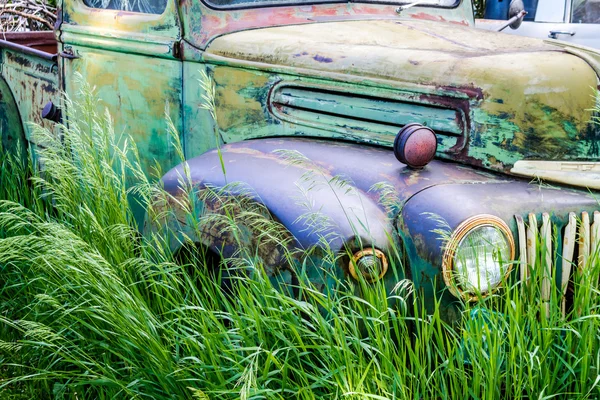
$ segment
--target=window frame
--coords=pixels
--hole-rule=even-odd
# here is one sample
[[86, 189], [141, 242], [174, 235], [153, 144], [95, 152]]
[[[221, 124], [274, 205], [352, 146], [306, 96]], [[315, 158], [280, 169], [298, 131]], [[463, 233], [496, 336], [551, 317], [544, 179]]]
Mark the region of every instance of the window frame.
[[[284, 7], [297, 7], [328, 4], [342, 4], [346, 3], [388, 5], [398, 6], [407, 5], [413, 3], [413, 0], [396, 1], [390, 0], [385, 0], [381, 1], [375, 0], [362, 0], [358, 1], [350, 0], [313, 0], [305, 2], [300, 2], [293, 0], [282, 2], [276, 5], [274, 0], [262, 2], [255, 2], [236, 5], [221, 6], [210, 2], [210, 0], [201, 0], [202, 4], [213, 10], [228, 11], [263, 8]], [[413, 7], [416, 9], [425, 9], [430, 8], [451, 10], [457, 8], [462, 4], [463, 0], [455, 0], [452, 6], [430, 5], [417, 5]]]
[[569, 23], [579, 25], [600, 25], [600, 22], [587, 22], [583, 23], [575, 22], [573, 20], [573, 11], [574, 1], [572, 0], [567, 0], [567, 1], [569, 5], [569, 10], [568, 19]]
[[135, 14], [139, 14], [147, 16], [162, 16], [167, 11], [169, 4], [169, 0], [165, 0], [164, 5], [164, 9], [159, 13], [148, 13], [140, 11], [125, 10], [119, 9], [110, 8], [94, 7], [86, 3], [86, 0], [80, 0], [83, 6], [95, 12], [102, 11], [113, 11], [130, 13]]
[[[536, 12], [535, 20], [531, 22], [540, 23], [569, 23], [570, 8], [571, 0], [539, 0], [537, 7]], [[562, 16], [560, 21], [547, 18], [543, 19], [540, 18], [540, 12], [542, 9], [542, 16], [545, 10], [552, 10], [551, 3], [552, 1], [561, 2], [563, 9]], [[553, 11], [545, 11], [549, 13]]]

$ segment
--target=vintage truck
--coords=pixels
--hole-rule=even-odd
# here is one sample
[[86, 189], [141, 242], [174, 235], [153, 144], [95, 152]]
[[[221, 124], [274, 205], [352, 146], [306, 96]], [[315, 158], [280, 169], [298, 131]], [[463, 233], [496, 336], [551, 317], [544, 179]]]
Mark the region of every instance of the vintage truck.
[[[418, 295], [433, 307], [433, 298], [441, 298], [444, 317], [455, 319], [461, 302], [490, 294], [508, 277], [523, 279], [541, 267], [536, 260], [536, 245], [552, 246], [543, 273], [556, 280], [559, 290], [566, 290], [573, 275], [599, 247], [600, 207], [594, 193], [599, 187], [600, 128], [592, 122], [600, 73], [600, 55], [588, 49], [526, 38], [517, 41], [502, 33], [474, 30], [473, 8], [470, 0], [426, 0], [411, 4], [380, 0], [351, 1], [299, 0], [154, 0], [127, 2], [88, 0], [63, 0], [54, 33], [6, 33], [0, 43], [0, 124], [5, 152], [22, 140], [34, 154], [38, 146], [28, 121], [51, 128], [61, 118], [61, 90], [72, 96], [78, 91], [76, 73], [93, 84], [114, 118], [116, 130], [127, 132], [137, 143], [144, 167], [149, 170], [157, 163], [169, 172], [162, 178], [166, 190], [179, 197], [183, 167], [169, 142], [164, 115], [165, 103], [180, 135], [192, 180], [199, 193], [205, 188], [215, 190], [237, 181], [252, 189], [252, 200], [263, 205], [288, 231], [296, 248], [320, 248], [323, 237], [331, 238], [326, 245], [341, 257], [320, 257], [318, 250], [310, 253], [310, 263], [299, 259], [313, 283], [325, 293], [335, 278], [368, 282], [382, 280], [390, 293], [400, 279], [411, 279]], [[331, 223], [323, 230], [309, 229], [304, 205], [297, 201], [303, 176], [312, 171], [327, 184], [342, 176], [346, 185], [314, 185], [309, 205]], [[295, 261], [281, 257], [280, 248], [261, 246], [257, 251], [270, 278], [278, 282], [296, 283]], [[235, 254], [235, 242], [207, 226], [190, 239], [215, 256]], [[203, 107], [203, 74], [207, 74], [215, 84], [215, 113]], [[202, 199], [198, 206], [203, 213], [219, 210]], [[175, 220], [173, 230], [186, 231], [190, 222]], [[439, 234], [440, 221], [447, 226], [449, 238]], [[290, 162], [291, 154], [305, 162]], [[217, 131], [221, 151], [215, 150]], [[182, 243], [173, 238], [174, 251]], [[541, 184], [536, 176], [556, 186]], [[542, 295], [551, 296], [548, 284]]]

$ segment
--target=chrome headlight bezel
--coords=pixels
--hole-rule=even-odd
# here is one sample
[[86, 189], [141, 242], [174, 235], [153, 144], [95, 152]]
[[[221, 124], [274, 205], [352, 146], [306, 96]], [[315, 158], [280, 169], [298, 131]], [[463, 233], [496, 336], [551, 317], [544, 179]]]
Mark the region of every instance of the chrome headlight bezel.
[[[349, 270], [350, 274], [355, 280], [359, 281], [363, 278], [366, 282], [373, 283], [380, 280], [387, 273], [388, 267], [388, 261], [386, 255], [378, 249], [369, 247], [359, 251], [354, 254], [349, 263]], [[381, 265], [381, 269], [377, 275], [373, 275], [365, 271], [360, 269], [360, 260], [366, 257], [372, 257], [378, 260]]]
[[[448, 242], [443, 256], [442, 265], [443, 278], [446, 285], [454, 296], [469, 301], [473, 301], [491, 294], [501, 286], [502, 281], [506, 279], [512, 270], [515, 256], [515, 244], [513, 235], [507, 224], [501, 219], [493, 215], [481, 214], [469, 218], [460, 224], [453, 232]], [[503, 279], [496, 285], [484, 292], [474, 293], [464, 289], [456, 279], [458, 272], [454, 270], [456, 253], [460, 244], [471, 233], [478, 229], [484, 227], [492, 227], [499, 230], [504, 236], [510, 249], [510, 259], [505, 261], [505, 269]]]

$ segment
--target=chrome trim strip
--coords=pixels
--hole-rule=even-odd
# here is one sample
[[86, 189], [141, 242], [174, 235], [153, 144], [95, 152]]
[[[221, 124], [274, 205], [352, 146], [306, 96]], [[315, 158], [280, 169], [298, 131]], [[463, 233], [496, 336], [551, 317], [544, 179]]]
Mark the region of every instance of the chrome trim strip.
[[583, 212], [582, 215], [580, 228], [579, 235], [579, 248], [578, 269], [580, 276], [580, 280], [582, 277], [583, 271], [587, 264], [589, 260], [590, 250], [590, 221], [588, 212]]
[[580, 187], [592, 189], [600, 189], [600, 162], [573, 162], [551, 161], [540, 161], [518, 160], [510, 171], [517, 175], [533, 178], [537, 178], [554, 182]]
[[527, 262], [531, 271], [535, 270], [535, 260], [538, 231], [537, 227], [538, 223], [535, 214], [530, 213], [528, 216], [528, 222], [529, 224], [527, 230]]
[[552, 224], [548, 213], [544, 212], [542, 215], [541, 242], [542, 247], [545, 247], [546, 268], [542, 272], [542, 282], [541, 295], [546, 319], [549, 317], [549, 304], [551, 293], [552, 260]]
[[515, 216], [517, 223], [518, 232], [519, 250], [520, 278], [521, 282], [525, 282], [529, 278], [529, 274], [527, 262], [527, 244], [525, 226], [523, 219], [519, 214]]
[[561, 310], [564, 318], [566, 314], [566, 294], [570, 276], [573, 261], [576, 239], [577, 241], [577, 221], [575, 213], [571, 212], [569, 215], [569, 221], [565, 229], [563, 241], [562, 273], [561, 280], [561, 293], [562, 293]]
[[600, 256], [598, 253], [598, 249], [600, 245], [600, 211], [595, 211], [593, 215], [593, 219], [594, 221], [591, 227], [591, 248], [590, 254], [594, 260], [598, 260]]

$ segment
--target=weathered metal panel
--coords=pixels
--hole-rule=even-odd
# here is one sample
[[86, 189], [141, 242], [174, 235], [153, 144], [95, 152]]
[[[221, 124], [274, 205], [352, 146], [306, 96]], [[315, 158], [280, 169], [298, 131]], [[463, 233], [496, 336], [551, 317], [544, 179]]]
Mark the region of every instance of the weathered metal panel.
[[180, 162], [168, 134], [165, 113], [167, 103], [170, 110], [169, 114], [177, 129], [182, 130], [182, 76], [181, 65], [179, 61], [129, 54], [125, 57], [117, 52], [73, 46], [80, 58], [65, 61], [65, 90], [71, 97], [75, 97], [78, 91], [76, 73], [80, 74], [95, 86], [97, 95], [101, 100], [98, 105], [99, 112], [108, 108], [114, 121], [114, 128], [117, 133], [124, 132], [135, 141], [139, 151], [143, 169], [150, 173], [157, 164], [167, 170]]
[[12, 92], [4, 79], [0, 78], [0, 137], [2, 141], [2, 148], [11, 151], [15, 150], [18, 142], [21, 141], [23, 146], [25, 143], [25, 138], [22, 124], [17, 105], [12, 94]]
[[[58, 67], [56, 61], [42, 58], [32, 54], [26, 54], [20, 51], [6, 49], [2, 51], [2, 76], [8, 84], [16, 102], [21, 119], [26, 140], [32, 141], [32, 127], [27, 123], [32, 122], [50, 129], [54, 128], [53, 124], [41, 118], [41, 113], [43, 105], [50, 101], [59, 102], [60, 98], [60, 91], [58, 81]], [[20, 128], [10, 127], [12, 131]]]
[[[382, 161], [377, 157], [391, 152], [370, 148], [359, 149], [352, 145], [312, 140], [284, 139], [267, 139], [236, 143], [222, 148], [227, 177], [222, 174], [219, 157], [216, 151], [212, 151], [188, 161], [192, 182], [197, 186], [223, 187], [228, 182], [244, 182], [244, 187], [257, 194], [276, 219], [290, 229], [302, 247], [307, 248], [318, 243], [319, 236], [295, 221], [307, 211], [301, 203], [284, 199], [300, 198], [302, 194], [297, 185], [307, 171], [317, 172], [315, 178], [321, 187], [314, 190], [311, 194], [315, 202], [315, 209], [330, 217], [335, 223], [336, 234], [340, 235], [331, 245], [334, 251], [342, 250], [344, 242], [358, 235], [387, 247], [386, 225], [391, 229], [384, 210], [374, 201], [377, 197], [375, 193], [369, 193], [369, 183], [375, 182], [378, 175], [375, 170]], [[323, 178], [327, 180], [340, 173], [351, 177], [350, 162], [364, 165], [368, 163], [374, 167], [367, 173], [362, 173], [360, 178], [367, 180], [353, 186], [357, 189], [352, 193], [346, 193], [344, 188], [334, 190], [324, 186]], [[177, 194], [180, 180], [183, 175], [183, 167], [178, 167], [162, 177], [166, 191]], [[298, 151], [315, 165], [293, 165], [275, 152], [279, 150]], [[358, 213], [357, 219], [368, 218], [372, 232], [363, 232], [356, 220], [347, 220], [353, 211]], [[343, 160], [354, 155], [354, 160]]]
[[203, 78], [202, 73], [207, 73], [207, 66], [201, 63], [184, 61], [183, 64], [183, 104], [184, 124], [182, 134], [185, 145], [185, 155], [186, 159], [191, 159], [207, 151], [216, 147], [218, 143], [222, 143], [222, 137], [221, 132], [216, 130], [216, 124], [209, 110], [200, 106], [204, 102], [203, 98], [206, 94], [202, 86], [201, 82]]
[[[74, 58], [62, 58], [65, 92], [74, 99], [78, 91], [76, 74], [81, 74], [84, 80], [95, 86], [97, 95], [101, 100], [98, 105], [98, 112], [108, 108], [114, 121], [115, 133], [124, 132], [135, 141], [141, 158], [142, 168], [150, 175], [157, 165], [165, 171], [181, 161], [177, 155], [168, 133], [165, 111], [169, 106], [169, 115], [178, 131], [182, 133], [183, 123], [182, 100], [183, 96], [183, 80], [182, 63], [178, 58], [178, 43], [181, 34], [177, 7], [174, 1], [169, 1], [165, 12], [161, 15], [154, 15], [114, 10], [94, 9], [86, 6], [80, 1], [69, 1], [64, 4], [60, 38], [64, 49], [70, 50]], [[136, 209], [136, 219], [141, 222], [145, 211]]]
[[[362, 93], [358, 91], [348, 93], [339, 87], [324, 85], [313, 87], [302, 84], [290, 84], [284, 82], [271, 90], [268, 106], [279, 119], [301, 124], [316, 126], [343, 132], [348, 129], [395, 135], [404, 125], [418, 121], [442, 134], [460, 136], [465, 135], [465, 123], [461, 109], [449, 107], [441, 101], [437, 104], [425, 104], [412, 96], [398, 91], [388, 98], [375, 96], [367, 90]], [[332, 117], [328, 122], [323, 114]]]
[[[435, 88], [420, 87], [421, 93], [415, 93], [412, 87], [408, 89], [386, 89], [323, 79], [307, 78], [267, 71], [206, 65], [207, 70], [214, 81], [216, 88], [216, 99], [219, 134], [226, 143], [255, 138], [278, 136], [304, 136], [325, 137], [379, 144], [391, 145], [398, 130], [411, 119], [438, 127], [440, 150], [453, 152], [464, 145], [466, 136], [465, 95], [459, 94], [455, 104], [447, 105], [447, 96], [453, 98], [453, 93], [435, 95]], [[215, 145], [214, 122], [207, 111], [199, 109], [202, 102], [199, 71], [206, 67], [202, 64], [184, 62], [185, 68], [184, 91], [186, 98], [186, 149], [189, 154], [195, 156]], [[314, 111], [310, 112], [304, 107], [297, 107], [293, 113], [284, 114], [290, 109], [282, 107], [278, 89], [283, 85], [291, 85], [295, 88], [306, 88], [307, 96], [313, 94]], [[333, 115], [333, 108], [346, 110], [346, 115]], [[373, 112], [373, 108], [380, 105], [384, 110], [386, 105], [391, 111]], [[333, 104], [328, 94], [333, 94], [339, 102]], [[398, 107], [402, 107], [404, 113], [398, 112]], [[439, 111], [441, 116], [432, 116]], [[324, 112], [329, 107], [330, 112]]]
[[[423, 102], [431, 101], [431, 96], [446, 96], [447, 104], [463, 109], [469, 134], [466, 146], [447, 158], [506, 172], [519, 159], [559, 158], [564, 159], [597, 159], [600, 155], [599, 132], [589, 123], [595, 103], [593, 92], [599, 79], [586, 60], [554, 46], [532, 39], [515, 42], [503, 35], [492, 32], [476, 32], [471, 29], [448, 24], [404, 20], [400, 21], [347, 21], [262, 29], [223, 36], [214, 40], [203, 57], [208, 63], [235, 66], [236, 70], [215, 68], [215, 81], [226, 80], [236, 75], [235, 85], [220, 85], [221, 91], [236, 91], [226, 95], [222, 104], [228, 107], [228, 100], [247, 109], [251, 115], [258, 115], [264, 108], [264, 96], [271, 82], [288, 79], [296, 85], [293, 74], [323, 79], [320, 84], [334, 85], [352, 81], [371, 88], [403, 90], [417, 94]], [[265, 88], [260, 90], [259, 73], [254, 69], [272, 72], [270, 78], [263, 74]], [[364, 140], [386, 145], [391, 143], [374, 136]], [[242, 92], [243, 81], [254, 90]], [[223, 118], [239, 115], [229, 110]], [[295, 129], [296, 133], [313, 134], [306, 130]], [[225, 131], [234, 125], [229, 123], [224, 126]], [[332, 133], [330, 137], [345, 137]]]

